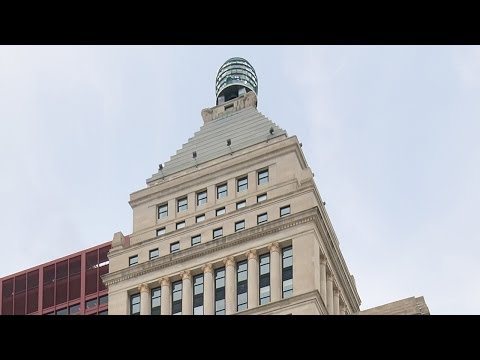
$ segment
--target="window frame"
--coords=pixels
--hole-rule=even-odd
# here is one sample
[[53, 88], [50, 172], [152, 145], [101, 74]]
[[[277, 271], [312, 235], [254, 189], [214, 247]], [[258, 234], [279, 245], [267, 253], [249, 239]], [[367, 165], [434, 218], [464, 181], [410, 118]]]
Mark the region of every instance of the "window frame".
[[[212, 234], [213, 239], [217, 239], [223, 236], [223, 227], [218, 227], [220, 228], [213, 229]], [[217, 236], [215, 236], [215, 232], [218, 230], [221, 230], [221, 235]]]
[[[201, 215], [197, 215], [195, 218], [195, 222], [198, 223], [202, 222], [206, 220], [206, 215], [204, 214], [199, 214]], [[203, 219], [199, 221], [198, 219], [200, 218], [203, 217]]]
[[[268, 212], [263, 213], [259, 214], [257, 216], [257, 225], [260, 225], [265, 223], [268, 222]], [[260, 217], [263, 217], [261, 216], [266, 216], [266, 220], [260, 222]]]
[[[180, 251], [180, 241], [175, 241], [177, 242], [170, 243], [170, 254], [172, 254]], [[177, 245], [178, 243], [178, 249], [176, 250], [172, 250], [172, 246]]]
[[[157, 210], [157, 218], [158, 220], [162, 220], [168, 218], [168, 202], [158, 205]], [[164, 211], [160, 211], [164, 206], [167, 209]], [[165, 213], [165, 216], [161, 215], [164, 213]]]
[[[156, 229], [156, 237], [161, 236], [166, 234], [166, 227], [164, 227]], [[164, 232], [161, 232], [162, 231]]]
[[[177, 213], [180, 213], [188, 211], [188, 196], [184, 196], [184, 197], [179, 198], [176, 200], [177, 206]], [[185, 204], [180, 205], [180, 202], [182, 202], [185, 201]], [[182, 206], [182, 210], [181, 208]]]
[[[191, 236], [191, 245], [192, 247], [197, 245], [201, 244], [201, 234], [196, 234], [198, 235]], [[197, 238], [199, 238], [199, 241], [198, 242], [194, 244], [193, 240]]]
[[[247, 191], [248, 189], [248, 175], [246, 175], [236, 179], [236, 187], [237, 193]], [[240, 184], [241, 181], [246, 181], [245, 184]], [[240, 189], [240, 187], [242, 187], [245, 186], [245, 188]]]
[[[257, 195], [257, 203], [259, 203], [267, 200], [267, 193], [265, 193]], [[263, 197], [266, 197], [262, 200], [261, 201], [261, 197], [265, 196]]]
[[[216, 185], [216, 195], [217, 199], [222, 199], [228, 197], [228, 182], [223, 183], [218, 185]], [[225, 190], [220, 192], [219, 191], [221, 187], [225, 187]], [[225, 194], [221, 196], [220, 195], [220, 194]]]
[[[133, 255], [129, 257], [129, 267], [134, 266], [138, 264], [138, 254], [134, 255]], [[133, 258], [134, 259], [137, 261], [134, 263], [132, 263]]]
[[[242, 209], [246, 207], [246, 200], [243, 200], [236, 203], [236, 210], [238, 210]], [[243, 204], [243, 206], [239, 207], [240, 204]]]
[[186, 223], [184, 219], [183, 221], [180, 221], [176, 223], [176, 230], [178, 230], [182, 229], [186, 227]]
[[[245, 230], [245, 221], [244, 219], [239, 221], [238, 221], [234, 223], [234, 230], [235, 232], [239, 232]], [[237, 225], [241, 223], [243, 223], [243, 228], [239, 229], [237, 229]]]
[[[267, 168], [265, 169], [264, 169], [257, 171], [257, 185], [260, 186], [264, 185], [265, 184], [269, 183], [269, 169]], [[260, 178], [261, 174], [265, 174], [266, 172], [266, 181], [265, 181], [261, 183], [265, 178], [265, 177]]]
[[[216, 216], [221, 216], [226, 214], [226, 207], [222, 207], [215, 210], [215, 216], [218, 217]], [[223, 213], [220, 213], [219, 215], [219, 211], [223, 211]]]
[[[140, 315], [141, 306], [140, 302], [141, 298], [140, 297], [140, 293], [130, 294], [129, 305], [130, 315]], [[138, 306], [138, 312], [133, 313], [133, 308], [134, 306]], [[138, 304], [137, 302], [133, 303], [133, 298], [138, 299]]]
[[[207, 204], [208, 200], [207, 188], [196, 193], [196, 200], [197, 206], [201, 206]], [[205, 196], [201, 198], [198, 197], [201, 195], [204, 194]], [[200, 201], [203, 201], [204, 199], [204, 202], [200, 203]]]
[[[153, 288], [150, 291], [150, 314], [152, 315], [156, 315], [154, 314], [153, 313], [153, 300], [159, 298], [158, 315], [162, 314], [161, 313], [161, 299], [162, 295], [161, 290], [161, 286]], [[154, 292], [158, 290], [160, 295], [154, 298]]]
[[[160, 255], [159, 248], [157, 248], [149, 250], [149, 260], [152, 260], [157, 258], [161, 256]], [[152, 252], [154, 252], [157, 251], [157, 256], [153, 257], [152, 256]]]
[[[285, 217], [290, 215], [291, 213], [291, 206], [289, 205], [287, 205], [280, 208], [280, 217]], [[282, 215], [282, 210], [285, 210], [283, 209], [288, 209], [288, 213]]]

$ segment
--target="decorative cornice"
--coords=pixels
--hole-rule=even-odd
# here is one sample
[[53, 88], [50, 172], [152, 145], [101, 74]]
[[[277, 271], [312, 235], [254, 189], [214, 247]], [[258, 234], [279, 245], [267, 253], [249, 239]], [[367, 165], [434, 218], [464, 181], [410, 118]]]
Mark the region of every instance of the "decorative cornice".
[[103, 275], [102, 279], [107, 287], [117, 283], [176, 265], [181, 264], [188, 260], [198, 258], [221, 251], [221, 250], [254, 240], [261, 237], [280, 232], [290, 228], [314, 221], [319, 215], [317, 208], [313, 208], [282, 218], [277, 219], [256, 227], [221, 237], [221, 238], [191, 247], [173, 254], [166, 255], [151, 261], [139, 264], [134, 267], [122, 269], [115, 272]]
[[327, 263], [327, 259], [325, 255], [321, 254], [320, 257], [320, 262], [322, 265], [326, 265]]
[[230, 256], [224, 259], [223, 260], [225, 266], [235, 266], [235, 261], [233, 256]]
[[182, 271], [180, 275], [181, 275], [182, 280], [190, 280], [192, 279], [192, 275], [190, 270], [185, 270], [187, 271]]
[[274, 242], [272, 243], [268, 246], [268, 250], [271, 252], [276, 252], [280, 253], [280, 246], [278, 242]]
[[212, 273], [213, 275], [213, 265], [210, 263], [208, 263], [202, 266], [202, 271], [205, 273]]
[[258, 259], [257, 252], [256, 250], [249, 250], [246, 252], [246, 256], [248, 260], [256, 260]]
[[166, 286], [170, 287], [171, 283], [171, 281], [169, 277], [164, 277], [160, 279], [160, 283], [162, 287]]
[[149, 290], [149, 286], [146, 284], [142, 284], [138, 286], [138, 290], [141, 292], [148, 292]]

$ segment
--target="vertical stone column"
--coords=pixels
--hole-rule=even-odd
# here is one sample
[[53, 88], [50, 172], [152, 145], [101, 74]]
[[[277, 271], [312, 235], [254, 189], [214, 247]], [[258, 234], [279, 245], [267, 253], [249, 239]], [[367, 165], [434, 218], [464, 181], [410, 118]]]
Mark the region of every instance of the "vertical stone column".
[[326, 307], [327, 307], [327, 281], [326, 268], [327, 260], [325, 256], [321, 254], [320, 259], [320, 293]]
[[280, 250], [280, 246], [277, 242], [273, 242], [275, 243], [270, 244], [268, 248], [270, 252], [270, 280], [271, 302], [279, 301], [282, 297], [282, 286], [281, 265]]
[[236, 292], [235, 269], [235, 259], [231, 256], [224, 259], [225, 269], [226, 274], [225, 277], [225, 289], [226, 311], [226, 315], [232, 314], [236, 312], [236, 297], [235, 299]]
[[171, 315], [171, 282], [169, 278], [165, 277], [160, 280], [161, 288], [161, 315]]
[[339, 315], [340, 313], [340, 306], [339, 295], [340, 293], [338, 289], [336, 288], [334, 289], [333, 298], [333, 311], [334, 315]]
[[346, 313], [346, 308], [345, 304], [342, 303], [340, 306], [340, 315], [345, 315]]
[[203, 266], [202, 269], [204, 273], [204, 315], [214, 315], [215, 311], [214, 289], [215, 289], [214, 282], [214, 273], [213, 269], [212, 264], [208, 263]]
[[182, 281], [182, 315], [193, 315], [193, 300], [192, 281], [192, 277], [191, 272], [187, 270], [181, 273]]
[[140, 291], [140, 315], [150, 315], [150, 306], [149, 302], [150, 298], [150, 290], [147, 284], [140, 284], [142, 285], [138, 286], [138, 290]]
[[327, 306], [328, 314], [332, 315], [333, 313], [333, 278], [332, 274], [327, 274]]
[[248, 277], [247, 281], [248, 287], [248, 309], [254, 308], [258, 306], [259, 302], [259, 271], [258, 258], [256, 250], [249, 250], [246, 254], [248, 261]]

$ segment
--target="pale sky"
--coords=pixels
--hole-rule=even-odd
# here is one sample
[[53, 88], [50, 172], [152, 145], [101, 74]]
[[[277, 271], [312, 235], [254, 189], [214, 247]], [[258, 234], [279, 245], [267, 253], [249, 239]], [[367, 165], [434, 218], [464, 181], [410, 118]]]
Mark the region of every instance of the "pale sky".
[[145, 187], [145, 180], [157, 171], [158, 164], [166, 161], [202, 126], [201, 109], [215, 105], [214, 83], [217, 70], [229, 57], [245, 57], [256, 70], [259, 82], [258, 110], [300, 141], [340, 243], [340, 247], [349, 269], [355, 277], [363, 309], [412, 296], [424, 296], [432, 314], [480, 314], [480, 243], [478, 234], [480, 193], [480, 46], [0, 46], [0, 255], [0, 276], [4, 276], [110, 240], [115, 232], [132, 233], [132, 212], [128, 202], [130, 193]]

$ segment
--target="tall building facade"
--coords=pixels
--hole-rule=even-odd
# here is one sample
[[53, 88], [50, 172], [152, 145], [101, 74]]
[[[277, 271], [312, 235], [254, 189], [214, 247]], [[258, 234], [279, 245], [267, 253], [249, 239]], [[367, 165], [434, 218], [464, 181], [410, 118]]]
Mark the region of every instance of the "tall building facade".
[[109, 290], [109, 314], [218, 314], [350, 314], [359, 312], [361, 302], [354, 280], [341, 253], [340, 246], [298, 139], [292, 136], [257, 110], [258, 81], [253, 67], [243, 58], [231, 58], [219, 68], [216, 84], [216, 106], [202, 110], [203, 125], [169, 161], [159, 166], [159, 170], [146, 181], [146, 187], [131, 194], [129, 202], [133, 211], [133, 233], [127, 238], [120, 233], [115, 234], [109, 254], [109, 273], [102, 277]]
[[101, 276], [107, 274], [109, 265], [107, 254], [111, 246], [111, 242], [107, 242], [17, 273], [0, 279], [0, 315], [108, 315], [108, 290], [101, 280]]
[[355, 282], [341, 253], [340, 246], [298, 139], [292, 136], [257, 110], [258, 81], [254, 68], [243, 58], [231, 58], [220, 67], [216, 81], [216, 106], [201, 111], [203, 125], [169, 161], [159, 166], [158, 171], [146, 180], [146, 187], [131, 194], [129, 203], [133, 210], [133, 233], [125, 236], [118, 231], [111, 241], [0, 279], [0, 315], [107, 315], [152, 315], [309, 314], [391, 314], [422, 315], [430, 313], [423, 297], [412, 297], [360, 311], [360, 301]]

